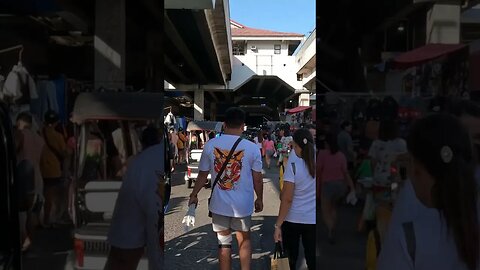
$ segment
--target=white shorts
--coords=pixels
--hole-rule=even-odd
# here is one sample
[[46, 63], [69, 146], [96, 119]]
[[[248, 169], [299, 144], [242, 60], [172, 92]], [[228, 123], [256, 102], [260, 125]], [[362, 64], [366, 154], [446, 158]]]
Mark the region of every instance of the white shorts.
[[219, 232], [229, 230], [245, 232], [249, 232], [250, 231], [251, 223], [251, 216], [243, 217], [241, 218], [229, 217], [212, 213], [212, 223], [213, 231], [215, 232]]

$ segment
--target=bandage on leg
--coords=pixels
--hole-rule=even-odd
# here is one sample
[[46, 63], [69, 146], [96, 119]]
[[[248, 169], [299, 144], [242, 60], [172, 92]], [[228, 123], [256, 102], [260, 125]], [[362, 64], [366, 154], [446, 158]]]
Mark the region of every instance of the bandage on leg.
[[217, 233], [217, 236], [220, 250], [222, 248], [231, 248], [232, 238], [232, 234], [226, 235], [222, 235]]

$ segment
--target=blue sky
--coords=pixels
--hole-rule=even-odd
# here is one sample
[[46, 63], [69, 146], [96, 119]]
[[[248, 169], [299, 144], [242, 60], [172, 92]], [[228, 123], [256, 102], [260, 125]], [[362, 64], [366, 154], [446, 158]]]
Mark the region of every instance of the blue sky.
[[301, 33], [302, 34], [307, 34], [315, 28], [315, 4], [316, 0], [230, 0], [230, 17], [237, 22], [253, 28], [258, 28], [276, 31]]

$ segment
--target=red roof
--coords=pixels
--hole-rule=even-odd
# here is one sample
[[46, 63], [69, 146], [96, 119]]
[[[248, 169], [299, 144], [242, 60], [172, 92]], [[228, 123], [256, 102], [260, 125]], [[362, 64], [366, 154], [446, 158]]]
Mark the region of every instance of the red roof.
[[313, 108], [309, 106], [300, 106], [295, 108], [294, 108], [287, 111], [288, 114], [293, 114], [305, 111], [306, 110]]
[[394, 59], [394, 66], [398, 68], [408, 68], [414, 66], [416, 66], [429, 61], [434, 60], [448, 54], [452, 53], [461, 49], [466, 46], [463, 44], [429, 44], [424, 46], [402, 54]]
[[240, 26], [242, 28], [233, 28], [231, 29], [233, 38], [234, 37], [304, 37], [304, 35], [302, 34], [286, 32], [279, 32], [268, 30], [252, 28], [246, 26], [232, 20], [230, 21]]

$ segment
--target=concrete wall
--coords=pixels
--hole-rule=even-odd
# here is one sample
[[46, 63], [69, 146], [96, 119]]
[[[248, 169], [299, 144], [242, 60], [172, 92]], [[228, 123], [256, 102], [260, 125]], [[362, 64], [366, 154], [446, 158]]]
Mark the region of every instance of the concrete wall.
[[[247, 41], [246, 50], [246, 55], [275, 55], [274, 52], [274, 45], [281, 45], [281, 54], [279, 55], [288, 55], [288, 41], [263, 41], [257, 40], [259, 41]], [[256, 45], [257, 51], [253, 51], [249, 48]]]
[[426, 43], [428, 44], [432, 43], [453, 44], [458, 44], [460, 41], [460, 37], [461, 9], [460, 5], [448, 4], [435, 4], [427, 13], [427, 18], [426, 26], [427, 24]]
[[298, 67], [297, 73], [304, 67], [307, 62], [315, 56], [316, 56], [316, 41], [316, 31], [313, 31], [311, 35], [301, 44], [300, 45], [296, 52], [294, 53]]
[[238, 55], [234, 55], [232, 78], [229, 85], [229, 89], [236, 89], [248, 80], [252, 75], [273, 75], [277, 76], [294, 88], [298, 90], [303, 90], [302, 81], [297, 81], [295, 57], [293, 56], [279, 55], [249, 54], [244, 56]]

